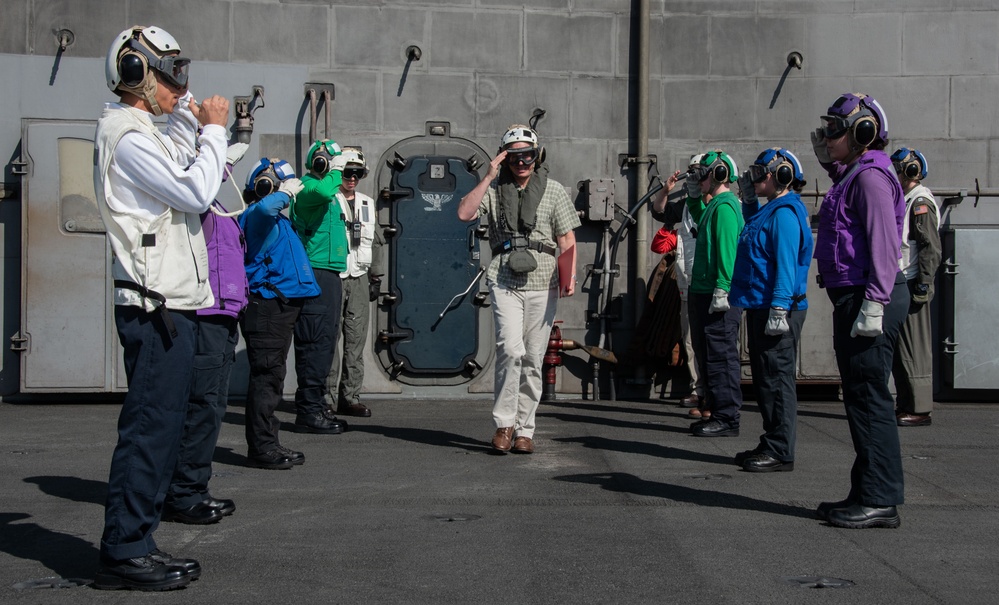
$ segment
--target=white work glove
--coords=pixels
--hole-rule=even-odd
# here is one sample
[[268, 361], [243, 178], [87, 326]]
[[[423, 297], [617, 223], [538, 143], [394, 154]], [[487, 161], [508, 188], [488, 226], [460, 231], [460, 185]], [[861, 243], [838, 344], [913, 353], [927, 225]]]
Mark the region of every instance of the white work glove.
[[242, 159], [249, 147], [248, 144], [238, 142], [228, 146], [226, 153], [226, 162], [231, 165], [234, 165]]
[[292, 200], [304, 187], [300, 179], [296, 178], [292, 178], [282, 181], [277, 191], [287, 194]]
[[789, 326], [787, 322], [787, 310], [779, 307], [770, 307], [768, 320], [764, 331], [767, 336], [778, 336], [786, 334], [789, 330]]
[[816, 128], [810, 135], [812, 145], [816, 157], [820, 163], [831, 163], [833, 161], [829, 155], [825, 142], [825, 137], [821, 128]]
[[746, 171], [738, 180], [738, 184], [741, 200], [743, 204], [758, 204], [759, 200], [755, 191], [755, 187], [751, 180], [749, 171]]
[[702, 196], [701, 186], [698, 178], [700, 174], [696, 171], [687, 177], [684, 183], [684, 185], [687, 196], [693, 199], [700, 199]]
[[728, 299], [728, 292], [727, 292], [720, 288], [714, 288], [713, 297], [709, 309], [709, 313], [715, 313], [728, 311], [731, 308]]
[[871, 337], [875, 337], [883, 333], [883, 325], [884, 305], [876, 302], [865, 299], [862, 304], [857, 318], [851, 330], [851, 337], [862, 336]]

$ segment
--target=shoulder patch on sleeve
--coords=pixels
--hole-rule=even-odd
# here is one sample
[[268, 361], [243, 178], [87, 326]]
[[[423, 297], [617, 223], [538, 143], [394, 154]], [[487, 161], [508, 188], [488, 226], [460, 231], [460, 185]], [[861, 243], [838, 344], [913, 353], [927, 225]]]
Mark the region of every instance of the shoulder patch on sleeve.
[[929, 213], [930, 209], [929, 204], [924, 203], [913, 206], [913, 214], [918, 216]]

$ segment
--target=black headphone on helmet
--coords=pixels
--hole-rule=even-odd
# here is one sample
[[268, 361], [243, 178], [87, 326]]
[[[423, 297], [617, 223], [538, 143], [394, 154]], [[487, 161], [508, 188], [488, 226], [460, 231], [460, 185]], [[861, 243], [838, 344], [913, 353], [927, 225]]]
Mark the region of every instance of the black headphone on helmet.
[[136, 88], [144, 82], [148, 73], [148, 61], [143, 54], [132, 49], [131, 40], [127, 49], [119, 58], [117, 64], [117, 69], [120, 79], [121, 84], [129, 88]]
[[[851, 135], [856, 144], [862, 147], [867, 147], [874, 143], [877, 138], [879, 130], [878, 124], [874, 116], [871, 114], [857, 118], [850, 130]], [[870, 111], [865, 109], [863, 111]]]
[[318, 174], [326, 174], [329, 170], [332, 158], [332, 156], [323, 148], [319, 148], [315, 153], [312, 160], [311, 169], [314, 172]]

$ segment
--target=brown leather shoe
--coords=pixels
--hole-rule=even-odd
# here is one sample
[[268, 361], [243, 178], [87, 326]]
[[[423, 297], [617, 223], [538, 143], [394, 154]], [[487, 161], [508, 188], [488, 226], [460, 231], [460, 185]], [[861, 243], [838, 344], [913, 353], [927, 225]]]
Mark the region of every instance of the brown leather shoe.
[[512, 448], [513, 453], [530, 454], [534, 452], [534, 447], [533, 440], [530, 438], [522, 436], [518, 436], [514, 441]]
[[932, 422], [931, 414], [921, 414], [901, 413], [896, 416], [898, 427], [930, 426]]
[[371, 412], [369, 408], [359, 403], [353, 403], [349, 404], [338, 404], [337, 413], [344, 416], [367, 417], [371, 417]]
[[698, 407], [690, 409], [688, 412], [688, 417], [692, 418], [707, 419], [711, 418], [711, 410], [706, 409], [702, 400], [702, 402]]
[[504, 453], [511, 450], [511, 442], [513, 435], [514, 429], [513, 427], [497, 428], [492, 441], [492, 447], [496, 450]]

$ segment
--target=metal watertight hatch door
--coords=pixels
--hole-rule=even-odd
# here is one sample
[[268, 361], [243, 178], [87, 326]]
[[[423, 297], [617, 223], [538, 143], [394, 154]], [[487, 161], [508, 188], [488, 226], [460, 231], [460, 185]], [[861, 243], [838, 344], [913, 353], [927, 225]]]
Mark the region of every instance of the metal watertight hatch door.
[[108, 250], [103, 225], [97, 209], [93, 183], [95, 122], [24, 120], [22, 135], [24, 154], [29, 169], [23, 181], [21, 322], [20, 333], [24, 339], [20, 363], [20, 388], [22, 392], [103, 392], [126, 389], [111, 313]]
[[408, 159], [404, 168], [393, 176], [393, 189], [410, 192], [393, 202], [393, 223], [399, 228], [390, 254], [392, 287], [399, 297], [390, 315], [393, 332], [398, 335], [390, 345], [391, 355], [406, 371], [418, 374], [459, 374], [478, 351], [478, 310], [469, 302], [476, 289], [443, 317], [438, 317], [454, 296], [468, 289], [478, 272], [478, 260], [473, 258], [474, 227], [457, 219], [457, 205], [461, 198], [478, 183], [478, 175], [469, 171], [466, 160], [450, 157], [416, 156]]

